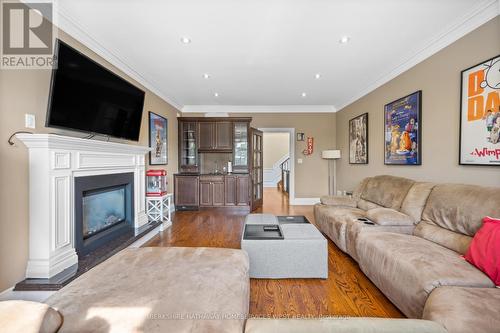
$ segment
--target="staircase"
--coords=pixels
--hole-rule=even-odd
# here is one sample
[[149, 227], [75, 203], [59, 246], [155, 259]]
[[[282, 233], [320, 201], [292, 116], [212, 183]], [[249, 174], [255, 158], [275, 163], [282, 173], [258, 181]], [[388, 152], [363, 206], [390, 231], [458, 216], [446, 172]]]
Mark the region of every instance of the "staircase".
[[280, 164], [281, 175], [281, 179], [277, 184], [278, 189], [283, 192], [287, 194], [289, 194], [289, 190], [290, 172], [290, 159], [288, 158]]

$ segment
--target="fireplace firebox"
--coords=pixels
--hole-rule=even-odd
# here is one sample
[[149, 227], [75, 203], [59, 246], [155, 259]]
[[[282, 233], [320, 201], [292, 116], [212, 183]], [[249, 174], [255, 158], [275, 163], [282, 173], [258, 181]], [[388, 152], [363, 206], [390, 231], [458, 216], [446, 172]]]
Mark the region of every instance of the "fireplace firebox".
[[133, 221], [134, 213], [133, 195], [134, 191], [134, 173], [121, 173], [119, 174], [111, 174], [81, 177], [75, 177], [75, 248], [79, 256], [84, 256], [127, 232], [130, 232], [134, 227]]

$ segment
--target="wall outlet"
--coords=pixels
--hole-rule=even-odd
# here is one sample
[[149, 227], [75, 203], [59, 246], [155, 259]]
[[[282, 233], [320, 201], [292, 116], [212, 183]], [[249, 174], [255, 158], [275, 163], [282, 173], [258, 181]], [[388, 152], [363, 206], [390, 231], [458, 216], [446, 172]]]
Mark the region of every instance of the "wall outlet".
[[298, 164], [302, 164], [303, 163], [303, 159], [301, 158], [300, 157], [297, 161]]
[[35, 115], [31, 114], [25, 114], [25, 126], [26, 128], [35, 129], [36, 127], [36, 120]]

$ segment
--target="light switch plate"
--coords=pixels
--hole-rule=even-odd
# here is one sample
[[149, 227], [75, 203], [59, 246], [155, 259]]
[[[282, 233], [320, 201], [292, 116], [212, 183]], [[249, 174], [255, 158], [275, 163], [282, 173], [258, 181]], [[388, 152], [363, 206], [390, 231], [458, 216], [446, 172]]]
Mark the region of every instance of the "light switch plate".
[[36, 120], [35, 115], [31, 114], [25, 114], [25, 126], [26, 128], [35, 129], [36, 127]]
[[302, 164], [303, 163], [303, 159], [299, 158], [297, 161], [298, 164]]

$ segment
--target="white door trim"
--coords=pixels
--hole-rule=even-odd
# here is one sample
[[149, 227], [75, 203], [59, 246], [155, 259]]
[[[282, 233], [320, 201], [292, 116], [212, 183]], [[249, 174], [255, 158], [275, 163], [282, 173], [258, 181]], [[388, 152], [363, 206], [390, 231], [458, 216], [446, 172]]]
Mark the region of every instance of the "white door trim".
[[291, 205], [295, 200], [295, 128], [257, 128], [264, 133], [289, 133], [289, 153], [290, 159], [292, 163], [290, 163], [290, 184], [289, 201]]

